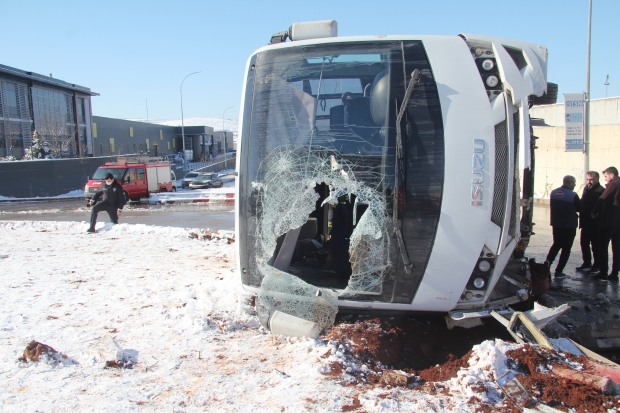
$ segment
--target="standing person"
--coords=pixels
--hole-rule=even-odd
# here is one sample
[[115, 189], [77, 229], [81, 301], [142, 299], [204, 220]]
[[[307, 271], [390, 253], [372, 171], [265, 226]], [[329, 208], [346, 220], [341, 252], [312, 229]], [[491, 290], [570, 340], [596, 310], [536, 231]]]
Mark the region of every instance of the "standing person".
[[[605, 280], [618, 280], [618, 273], [620, 269], [620, 179], [618, 179], [618, 170], [614, 167], [609, 167], [602, 172], [607, 183], [605, 190], [598, 199], [594, 207], [592, 217], [599, 220], [599, 231], [598, 260], [600, 271], [592, 274], [592, 279]], [[611, 273], [608, 272], [609, 268], [608, 259], [608, 249], [610, 241], [612, 246], [612, 268]]]
[[[98, 213], [105, 210], [114, 224], [118, 224], [118, 217], [122, 212], [122, 210], [126, 202], [125, 195], [122, 186], [116, 181], [111, 173], [107, 173], [104, 178], [105, 184], [103, 184], [99, 191], [96, 192], [89, 202], [89, 205], [93, 206], [91, 211], [90, 226], [87, 232], [90, 233], [94, 233], [97, 220]], [[99, 198], [103, 200], [98, 204], [96, 204]]]
[[576, 179], [572, 176], [567, 175], [563, 179], [563, 185], [555, 189], [551, 192], [550, 206], [551, 223], [553, 234], [553, 243], [548, 253], [545, 263], [550, 267], [561, 249], [561, 252], [558, 264], [555, 270], [555, 277], [560, 278], [565, 277], [563, 270], [568, 260], [575, 236], [578, 225], [578, 213], [581, 207], [578, 195], [573, 191], [576, 185]]
[[598, 269], [599, 267], [597, 259], [598, 255], [597, 221], [591, 216], [596, 202], [605, 189], [599, 184], [599, 173], [594, 171], [590, 171], [586, 173], [587, 183], [583, 190], [581, 198], [581, 209], [579, 215], [579, 228], [581, 229], [580, 240], [580, 245], [582, 253], [583, 263], [578, 267], [576, 267], [577, 270]]

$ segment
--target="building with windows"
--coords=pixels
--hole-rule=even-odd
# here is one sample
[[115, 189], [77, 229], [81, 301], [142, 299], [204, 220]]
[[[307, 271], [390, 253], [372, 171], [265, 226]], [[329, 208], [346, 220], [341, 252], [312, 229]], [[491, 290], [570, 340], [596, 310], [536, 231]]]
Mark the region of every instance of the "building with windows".
[[33, 131], [37, 130], [44, 139], [52, 154], [58, 157], [73, 156], [92, 156], [93, 152], [91, 124], [92, 120], [91, 97], [99, 95], [88, 88], [43, 75], [6, 66], [0, 64], [0, 157], [13, 156], [19, 159], [32, 144]]
[[[82, 157], [139, 154], [149, 154], [153, 156], [165, 156], [186, 150], [185, 159], [196, 161], [213, 159], [234, 149], [233, 133], [229, 131], [215, 131], [211, 126], [170, 126], [153, 122], [145, 122], [92, 116], [91, 96], [100, 96], [88, 88], [43, 75], [6, 66], [0, 64], [0, 158], [11, 156], [20, 160], [25, 154], [25, 150], [31, 147], [34, 130], [38, 131], [49, 151], [55, 157]], [[181, 137], [185, 136], [185, 146]]]

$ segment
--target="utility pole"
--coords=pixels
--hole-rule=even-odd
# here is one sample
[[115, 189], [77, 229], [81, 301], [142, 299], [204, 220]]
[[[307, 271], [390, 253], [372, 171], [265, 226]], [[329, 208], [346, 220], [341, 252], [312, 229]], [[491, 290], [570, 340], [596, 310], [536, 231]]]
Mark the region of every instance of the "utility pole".
[[182, 126], [182, 144], [183, 156], [184, 162], [183, 169], [186, 170], [186, 158], [185, 147], [184, 126], [183, 105], [183, 97], [182, 93], [183, 83], [187, 77], [194, 74], [201, 73], [199, 70], [198, 72], [194, 72], [187, 75], [186, 75], [182, 81], [180, 89], [181, 101]]
[[223, 113], [222, 120], [222, 131], [224, 138], [224, 144], [225, 150], [224, 154], [225, 160], [224, 158], [225, 168], [223, 169], [227, 169], [226, 159], [227, 155], [227, 135], [225, 131], [224, 130], [224, 117], [227, 110], [232, 108], [237, 107], [233, 105], [225, 109]]
[[609, 82], [609, 75], [607, 75], [606, 78], [606, 80], [604, 84], [606, 87], [606, 99], [608, 96], [608, 87], [610, 83]]
[[589, 143], [590, 107], [590, 71], [591, 49], [591, 33], [592, 11], [592, 0], [590, 0], [589, 3], [588, 28], [587, 51], [586, 81], [585, 102], [585, 114], [584, 137], [584, 168], [583, 179], [585, 183], [587, 178], [586, 174], [589, 170]]

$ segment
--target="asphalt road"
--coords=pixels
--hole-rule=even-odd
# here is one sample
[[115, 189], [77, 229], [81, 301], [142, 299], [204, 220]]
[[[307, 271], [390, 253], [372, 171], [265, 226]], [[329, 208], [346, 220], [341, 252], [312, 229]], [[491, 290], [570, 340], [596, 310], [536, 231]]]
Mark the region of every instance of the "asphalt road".
[[[125, 223], [190, 228], [226, 230], [234, 230], [234, 207], [228, 206], [210, 206], [202, 204], [154, 205], [132, 203], [124, 209], [119, 222]], [[0, 221], [24, 220], [49, 221], [83, 221], [88, 222], [90, 218], [90, 208], [86, 207], [86, 201], [82, 198], [76, 199], [61, 199], [51, 201], [0, 203]], [[108, 214], [104, 212], [98, 215], [98, 222], [110, 222]]]
[[[234, 214], [232, 206], [212, 206], [200, 204], [150, 205], [132, 203], [124, 212], [119, 222], [128, 223], [189, 228], [234, 230]], [[89, 221], [90, 209], [86, 207], [86, 201], [80, 198], [37, 202], [0, 203], [0, 221], [21, 220], [64, 221]], [[553, 280], [553, 287], [557, 290], [572, 290], [593, 297], [598, 293], [603, 293], [620, 299], [618, 282], [592, 281], [586, 273], [574, 269], [582, 263], [578, 234], [575, 239], [569, 261], [564, 271], [566, 278]], [[527, 258], [535, 258], [537, 262], [543, 262], [552, 243], [552, 234], [550, 225], [549, 206], [545, 204], [535, 204], [534, 209], [534, 234], [526, 251]], [[99, 215], [99, 222], [109, 222], [109, 218], [105, 212]], [[558, 257], [552, 267], [552, 272], [557, 264]]]
[[[574, 269], [583, 263], [579, 240], [579, 234], [578, 232], [573, 245], [568, 263], [563, 272], [568, 276], [560, 279], [553, 279], [552, 289], [559, 291], [571, 290], [592, 297], [599, 293], [603, 293], [610, 297], [614, 297], [620, 300], [620, 290], [618, 281], [601, 281], [591, 280], [587, 273]], [[530, 258], [536, 258], [536, 262], [544, 262], [552, 242], [552, 230], [550, 224], [550, 209], [548, 204], [535, 204], [534, 211], [534, 231], [536, 235], [532, 236], [530, 243], [526, 251], [526, 256]], [[552, 275], [559, 259], [559, 254], [551, 267]], [[609, 253], [610, 267], [612, 254], [610, 249]], [[557, 302], [557, 297], [553, 294], [556, 299]]]

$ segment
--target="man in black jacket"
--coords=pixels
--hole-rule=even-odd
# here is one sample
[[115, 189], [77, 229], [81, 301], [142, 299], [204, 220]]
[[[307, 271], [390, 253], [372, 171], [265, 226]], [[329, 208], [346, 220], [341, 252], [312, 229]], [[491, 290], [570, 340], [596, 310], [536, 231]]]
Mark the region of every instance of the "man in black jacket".
[[563, 185], [553, 190], [550, 197], [550, 213], [553, 238], [553, 243], [548, 253], [545, 263], [550, 267], [561, 249], [561, 252], [558, 264], [555, 270], [555, 278], [561, 278], [567, 276], [563, 272], [564, 267], [568, 261], [578, 225], [578, 213], [581, 208], [579, 196], [573, 191], [576, 185], [576, 179], [572, 176], [568, 175], [563, 178]]
[[[617, 168], [613, 167], [609, 167], [603, 171], [604, 176], [607, 183], [606, 188], [596, 202], [593, 210], [592, 217], [599, 220], [599, 230], [598, 261], [600, 269], [598, 273], [591, 274], [593, 279], [618, 281], [618, 273], [620, 270], [620, 181]], [[608, 247], [611, 240], [613, 257], [611, 274], [608, 271]]]
[[[600, 185], [598, 172], [590, 171], [586, 173], [587, 183], [583, 190], [581, 198], [581, 210], [579, 216], [579, 228], [581, 228], [580, 243], [583, 259], [583, 263], [575, 269], [580, 270], [586, 270], [590, 268], [599, 269], [597, 258], [598, 258], [598, 253], [597, 220], [593, 219], [591, 215], [597, 200], [605, 189]], [[591, 260], [594, 256], [594, 261]]]
[[[126, 202], [125, 195], [122, 186], [116, 181], [111, 173], [105, 174], [104, 182], [101, 187], [89, 201], [89, 205], [94, 205], [92, 208], [90, 222], [90, 226], [87, 232], [90, 233], [94, 233], [97, 220], [98, 213], [105, 210], [114, 224], [118, 224], [118, 217], [122, 212], [122, 210]], [[96, 204], [100, 198], [102, 198], [101, 202]]]

